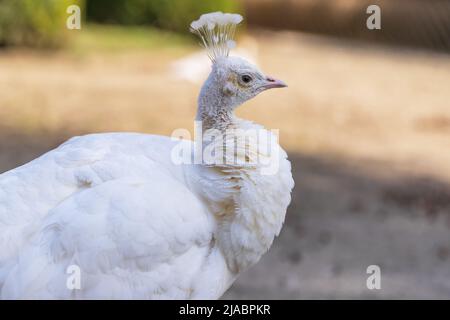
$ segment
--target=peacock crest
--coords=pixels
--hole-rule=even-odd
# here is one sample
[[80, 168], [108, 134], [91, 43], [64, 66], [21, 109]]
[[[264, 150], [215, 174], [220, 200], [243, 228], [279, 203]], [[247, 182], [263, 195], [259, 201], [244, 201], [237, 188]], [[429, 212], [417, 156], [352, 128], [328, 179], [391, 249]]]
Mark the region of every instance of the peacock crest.
[[199, 19], [192, 22], [190, 26], [191, 32], [198, 35], [202, 41], [202, 46], [207, 50], [207, 54], [213, 63], [220, 57], [227, 57], [231, 49], [235, 47], [236, 44], [234, 38], [236, 27], [243, 19], [241, 15], [237, 14], [224, 13], [219, 12], [210, 13], [201, 15]]

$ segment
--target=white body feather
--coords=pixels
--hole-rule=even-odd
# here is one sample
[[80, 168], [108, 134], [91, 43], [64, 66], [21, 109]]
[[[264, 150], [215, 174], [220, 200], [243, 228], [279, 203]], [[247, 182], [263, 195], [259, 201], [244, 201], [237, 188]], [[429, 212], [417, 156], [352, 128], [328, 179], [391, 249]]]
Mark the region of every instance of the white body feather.
[[[268, 249], [275, 235], [279, 232], [290, 197], [289, 192], [293, 185], [289, 164], [282, 153], [282, 168], [277, 176], [263, 178], [271, 181], [245, 181], [246, 193], [236, 189], [230, 193], [226, 175], [217, 170], [196, 165], [174, 165], [169, 156], [175, 142], [165, 137], [137, 134], [114, 133], [93, 135], [73, 138], [58, 148], [23, 166], [0, 175], [0, 293], [2, 299], [31, 298], [136, 298], [142, 299], [173, 298], [219, 298], [232, 283], [240, 270], [229, 256], [241, 251], [243, 269], [254, 263]], [[267, 216], [268, 221], [257, 226], [237, 220], [224, 229], [217, 225], [226, 224], [217, 217], [230, 215], [230, 198], [240, 201], [240, 219], [245, 220], [254, 214]], [[75, 264], [81, 268], [81, 290], [70, 290], [66, 287], [67, 267]], [[213, 180], [215, 185], [214, 191], [210, 185]]]

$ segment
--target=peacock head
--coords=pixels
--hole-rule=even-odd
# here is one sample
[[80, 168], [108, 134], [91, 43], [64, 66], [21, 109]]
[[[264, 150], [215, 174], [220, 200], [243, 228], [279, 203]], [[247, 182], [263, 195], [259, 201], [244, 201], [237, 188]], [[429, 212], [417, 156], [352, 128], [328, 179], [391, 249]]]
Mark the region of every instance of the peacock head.
[[202, 44], [212, 62], [212, 70], [202, 89], [201, 97], [208, 99], [209, 104], [213, 98], [221, 101], [221, 107], [228, 107], [232, 109], [268, 89], [286, 87], [287, 85], [282, 81], [266, 75], [262, 72], [253, 64], [239, 57], [229, 56], [230, 50], [235, 46], [234, 37], [236, 26], [243, 20], [241, 15], [227, 13], [215, 12], [202, 15], [199, 19], [191, 23], [191, 31], [199, 36], [202, 41]]
[[262, 72], [253, 64], [239, 57], [220, 57], [215, 60], [210, 77], [216, 78], [213, 80], [220, 88], [224, 98], [230, 99], [231, 105], [239, 105], [248, 100], [254, 97], [260, 93], [268, 89], [286, 87], [287, 85], [282, 81], [266, 75]]

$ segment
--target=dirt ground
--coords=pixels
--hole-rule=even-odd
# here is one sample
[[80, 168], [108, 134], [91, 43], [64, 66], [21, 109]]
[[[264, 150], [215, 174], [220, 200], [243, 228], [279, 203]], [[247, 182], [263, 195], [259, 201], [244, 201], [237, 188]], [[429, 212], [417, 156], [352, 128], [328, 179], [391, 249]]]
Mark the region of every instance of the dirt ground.
[[[267, 255], [255, 266], [240, 277], [224, 298], [282, 299], [323, 298], [450, 298], [450, 55], [382, 47], [296, 33], [277, 33], [260, 31], [249, 34], [251, 47], [263, 71], [287, 81], [289, 88], [264, 93], [238, 110], [241, 116], [280, 130], [280, 142], [287, 151], [292, 162], [296, 185], [284, 228]], [[65, 53], [33, 53], [22, 51], [0, 52], [0, 173], [15, 167], [51, 149], [72, 135], [106, 131], [137, 131], [168, 135], [176, 128], [192, 128], [199, 84], [176, 79], [170, 71], [173, 61], [190, 54], [189, 50], [154, 50], [76, 55]], [[381, 290], [369, 290], [366, 286], [366, 267], [377, 264], [381, 269]]]

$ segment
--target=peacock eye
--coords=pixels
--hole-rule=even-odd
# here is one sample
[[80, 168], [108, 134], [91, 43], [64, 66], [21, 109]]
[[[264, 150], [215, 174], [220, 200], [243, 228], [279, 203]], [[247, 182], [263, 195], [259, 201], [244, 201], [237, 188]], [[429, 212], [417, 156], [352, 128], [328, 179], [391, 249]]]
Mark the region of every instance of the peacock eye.
[[248, 75], [242, 75], [241, 78], [242, 82], [247, 83], [251, 82], [252, 81], [252, 77]]

